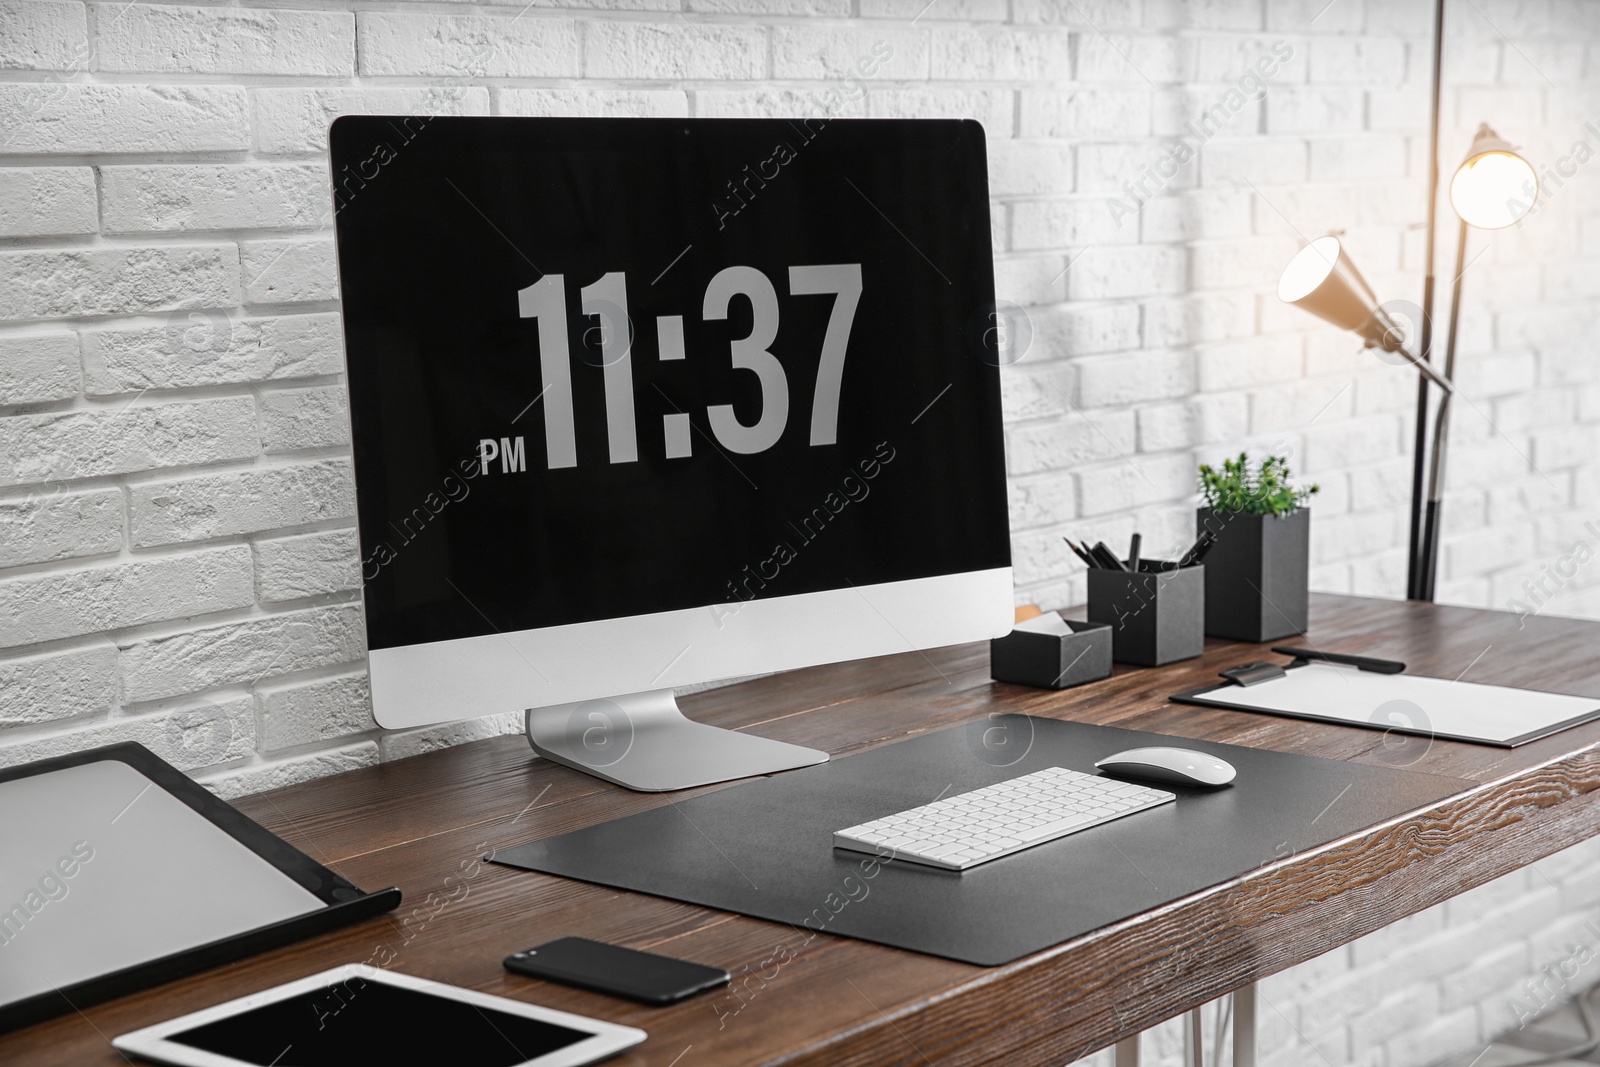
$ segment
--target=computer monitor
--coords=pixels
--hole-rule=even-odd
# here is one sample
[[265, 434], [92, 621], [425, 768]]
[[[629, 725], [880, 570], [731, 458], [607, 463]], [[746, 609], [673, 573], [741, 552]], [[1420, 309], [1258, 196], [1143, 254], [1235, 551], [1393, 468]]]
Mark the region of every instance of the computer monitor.
[[971, 121], [567, 119], [342, 116], [330, 137], [372, 698], [377, 722], [389, 729], [523, 710], [538, 753], [635, 790], [674, 789], [823, 762], [822, 751], [696, 723], [678, 713], [674, 687], [990, 638], [1010, 629], [1012, 593], [999, 378], [1006, 342], [995, 310], [983, 130]]

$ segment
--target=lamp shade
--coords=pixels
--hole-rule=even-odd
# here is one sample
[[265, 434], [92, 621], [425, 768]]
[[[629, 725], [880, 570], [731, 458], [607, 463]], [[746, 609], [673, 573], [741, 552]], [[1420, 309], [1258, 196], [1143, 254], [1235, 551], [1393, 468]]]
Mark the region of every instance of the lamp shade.
[[1328, 235], [1310, 242], [1293, 257], [1282, 273], [1278, 287], [1279, 298], [1344, 329], [1359, 333], [1370, 344], [1393, 352], [1399, 344], [1393, 325], [1379, 310], [1377, 297], [1354, 264], [1336, 236]]
[[1537, 197], [1537, 176], [1533, 166], [1486, 124], [1481, 124], [1465, 159], [1453, 176], [1450, 185], [1451, 204], [1458, 216], [1469, 225], [1485, 229], [1498, 229], [1517, 223], [1533, 206]]

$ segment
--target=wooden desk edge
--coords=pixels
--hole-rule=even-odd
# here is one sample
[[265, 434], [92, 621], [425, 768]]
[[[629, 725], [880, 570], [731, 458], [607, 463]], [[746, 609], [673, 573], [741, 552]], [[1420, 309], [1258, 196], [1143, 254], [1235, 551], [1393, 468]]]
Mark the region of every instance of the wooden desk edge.
[[[922, 1061], [904, 1056], [908, 1041], [939, 1064], [1007, 1057], [1007, 1062], [1071, 1062], [1245, 985], [1266, 978], [1595, 835], [1597, 789], [1600, 785], [1600, 743], [1591, 746], [1478, 786], [1358, 834], [1287, 857], [1255, 872], [1006, 965], [978, 971], [973, 979], [774, 1062], [790, 1065], [863, 1065]], [[951, 1031], [985, 1033], [985, 1059], [965, 1060], [945, 1040]], [[1296, 885], [1295, 909], [1274, 911], [1273, 899], [1289, 884]], [[1528, 821], [1527, 814], [1559, 807], [1559, 820]], [[971, 994], [986, 987], [981, 1006]], [[944, 1005], [936, 1020], [928, 1008]]]

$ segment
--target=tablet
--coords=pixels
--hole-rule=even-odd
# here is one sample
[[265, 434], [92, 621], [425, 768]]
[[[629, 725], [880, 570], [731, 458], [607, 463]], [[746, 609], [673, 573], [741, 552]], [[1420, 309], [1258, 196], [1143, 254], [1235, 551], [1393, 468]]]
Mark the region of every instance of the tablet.
[[573, 1067], [593, 1063], [644, 1041], [643, 1031], [362, 965], [347, 965], [118, 1037], [111, 1042], [118, 1051], [178, 1067], [342, 1067], [362, 1063], [448, 1062], [455, 1067]]

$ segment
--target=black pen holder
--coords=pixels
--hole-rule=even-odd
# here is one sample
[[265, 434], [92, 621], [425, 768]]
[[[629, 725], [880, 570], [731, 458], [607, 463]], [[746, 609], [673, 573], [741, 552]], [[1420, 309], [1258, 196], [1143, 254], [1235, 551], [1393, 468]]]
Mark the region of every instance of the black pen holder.
[[1063, 620], [1072, 633], [1062, 635], [1016, 630], [1004, 637], [991, 639], [991, 677], [998, 681], [1051, 689], [1063, 689], [1102, 679], [1110, 675], [1112, 668], [1112, 629], [1104, 624], [1072, 620]]
[[1138, 573], [1100, 569], [1088, 570], [1088, 616], [1091, 621], [1111, 626], [1114, 661], [1139, 666], [1157, 666], [1197, 656], [1203, 653], [1205, 636], [1205, 568], [1201, 565], [1178, 568], [1173, 562], [1142, 559]]

